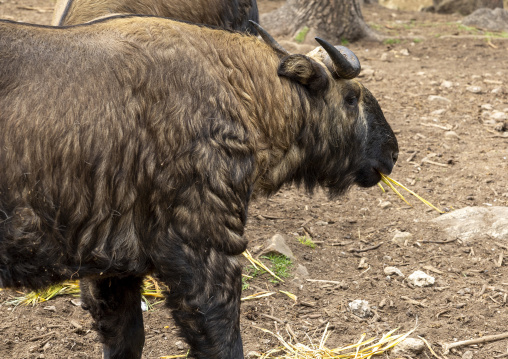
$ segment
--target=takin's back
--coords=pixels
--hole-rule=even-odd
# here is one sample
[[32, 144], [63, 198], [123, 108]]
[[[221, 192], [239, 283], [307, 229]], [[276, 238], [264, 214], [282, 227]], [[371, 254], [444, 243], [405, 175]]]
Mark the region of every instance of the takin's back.
[[59, 26], [81, 24], [98, 18], [115, 14], [131, 14], [152, 15], [186, 21], [194, 23], [216, 26], [226, 29], [245, 31], [256, 34], [255, 29], [248, 23], [249, 19], [258, 22], [258, 12], [256, 0], [58, 0], [55, 6], [55, 10], [52, 21], [52, 25]]

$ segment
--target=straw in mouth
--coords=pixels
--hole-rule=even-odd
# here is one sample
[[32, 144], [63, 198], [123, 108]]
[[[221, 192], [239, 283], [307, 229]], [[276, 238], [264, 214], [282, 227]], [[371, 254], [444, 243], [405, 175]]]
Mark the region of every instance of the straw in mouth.
[[[428, 206], [432, 208], [442, 214], [446, 213], [440, 209], [436, 207], [428, 201], [423, 198], [414, 192], [390, 177], [381, 173], [380, 172], [381, 177], [381, 181], [385, 183], [388, 186], [406, 203], [410, 206], [412, 206], [404, 197], [394, 186], [395, 185], [402, 188], [417, 198]], [[384, 192], [384, 189], [380, 183], [378, 183], [378, 184]]]

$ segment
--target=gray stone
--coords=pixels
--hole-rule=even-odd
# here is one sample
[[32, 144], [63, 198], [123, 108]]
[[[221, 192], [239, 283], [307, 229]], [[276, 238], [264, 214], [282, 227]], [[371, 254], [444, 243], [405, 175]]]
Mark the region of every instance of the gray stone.
[[291, 260], [295, 262], [296, 258], [291, 250], [287, 244], [285, 236], [279, 234], [275, 234], [272, 238], [268, 239], [265, 243], [264, 249], [262, 250], [261, 255], [265, 255], [273, 253], [276, 254], [281, 254], [285, 256]]
[[443, 81], [440, 86], [443, 88], [449, 88], [453, 87], [453, 83], [450, 81]]
[[473, 352], [468, 350], [469, 351], [464, 352], [463, 356], [462, 354], [462, 359], [473, 359], [474, 355], [473, 357]]
[[450, 239], [458, 238], [466, 242], [479, 239], [482, 237], [488, 236], [496, 240], [501, 240], [508, 241], [508, 207], [492, 206], [494, 207], [466, 207], [440, 216], [431, 222], [439, 226]]
[[392, 352], [395, 356], [402, 356], [405, 354], [420, 354], [425, 348], [425, 344], [422, 339], [412, 338], [407, 338], [395, 346]]
[[176, 346], [178, 350], [184, 350], [185, 348], [184, 343], [181, 341], [177, 341], [176, 343], [175, 341], [175, 346]]
[[483, 30], [496, 31], [508, 31], [508, 11], [501, 8], [492, 9], [484, 8], [480, 8], [462, 20], [462, 24], [479, 28]]
[[472, 13], [477, 9], [482, 8], [490, 8], [503, 7], [503, 0], [491, 1], [493, 0], [477, 0], [473, 1], [469, 0], [433, 0], [433, 6], [427, 10], [438, 12], [436, 13], [449, 14], [458, 13], [462, 15], [468, 15]]

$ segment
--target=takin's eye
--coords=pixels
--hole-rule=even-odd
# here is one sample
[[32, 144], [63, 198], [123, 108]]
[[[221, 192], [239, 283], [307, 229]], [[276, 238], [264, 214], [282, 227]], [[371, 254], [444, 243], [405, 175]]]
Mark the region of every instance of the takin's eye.
[[356, 95], [354, 94], [348, 94], [350, 95], [346, 96], [345, 101], [346, 105], [351, 109], [355, 109], [358, 105], [358, 99]]

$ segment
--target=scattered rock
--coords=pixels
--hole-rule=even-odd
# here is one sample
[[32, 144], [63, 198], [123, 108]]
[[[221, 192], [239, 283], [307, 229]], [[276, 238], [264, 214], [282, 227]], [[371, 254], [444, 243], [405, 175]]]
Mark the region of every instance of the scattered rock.
[[462, 24], [469, 26], [473, 26], [479, 28], [483, 30], [496, 31], [508, 31], [508, 11], [501, 8], [492, 9], [484, 8], [480, 8], [462, 20]]
[[483, 104], [482, 106], [481, 104], [481, 109], [489, 111], [492, 111], [493, 110], [493, 106], [490, 104]]
[[468, 350], [469, 351], [464, 352], [463, 356], [462, 354], [462, 359], [473, 359], [474, 355], [473, 357], [473, 352]]
[[404, 277], [403, 273], [399, 269], [395, 267], [391, 267], [389, 266], [384, 268], [384, 273], [387, 275], [393, 275], [395, 274], [401, 277]]
[[42, 309], [53, 312], [56, 312], [57, 310], [55, 306], [47, 306]]
[[443, 88], [449, 88], [453, 87], [453, 83], [450, 81], [443, 81], [440, 86]]
[[402, 49], [401, 51], [400, 49], [400, 54], [403, 56], [409, 56], [409, 50], [407, 49]]
[[508, 114], [505, 113], [500, 111], [493, 111], [490, 115], [489, 117], [494, 120], [501, 121], [507, 120], [508, 118]]
[[317, 226], [326, 226], [330, 223], [326, 221], [318, 221], [314, 224]]
[[482, 88], [479, 86], [468, 86], [467, 88], [466, 86], [466, 91], [476, 94], [481, 94], [482, 92]]
[[437, 109], [439, 110], [432, 111], [431, 114], [433, 116], [438, 116], [443, 115], [446, 111], [446, 109]]
[[437, 224], [446, 234], [451, 239], [458, 238], [466, 242], [474, 240], [478, 240], [482, 237], [488, 236], [494, 239], [508, 241], [508, 220], [508, 207], [492, 206], [494, 207], [466, 207], [443, 215], [432, 220], [432, 223]]
[[369, 305], [368, 301], [360, 300], [355, 300], [351, 302], [348, 305], [352, 313], [357, 316], [361, 318], [364, 318], [372, 316], [372, 312]]
[[73, 306], [79, 306], [77, 307], [81, 306], [81, 300], [79, 299], [74, 299], [70, 300], [71, 304], [75, 305]]
[[502, 122], [500, 122], [495, 125], [494, 130], [500, 132], [508, 131], [508, 123]]
[[251, 359], [258, 358], [262, 356], [262, 353], [261, 353], [257, 351], [249, 351], [246, 356], [247, 359]]
[[448, 98], [441, 96], [434, 95], [430, 95], [428, 98], [429, 101], [437, 101], [449, 103], [451, 102]]
[[503, 7], [503, 0], [478, 0], [474, 1], [468, 0], [433, 0], [433, 5], [423, 9], [425, 10], [442, 14], [449, 14], [458, 13], [462, 15], [468, 15], [472, 13], [479, 8], [490, 8]]
[[295, 273], [295, 277], [301, 278], [304, 279], [309, 277], [309, 273], [306, 267], [300, 264], [299, 264], [296, 269], [294, 273]]
[[498, 87], [494, 88], [491, 92], [491, 93], [496, 94], [502, 94], [504, 93], [504, 89], [501, 87]]
[[144, 312], [148, 311], [148, 307], [145, 301], [141, 301], [141, 310]]
[[296, 258], [291, 250], [287, 244], [284, 236], [280, 234], [275, 234], [272, 238], [268, 239], [265, 243], [264, 249], [262, 250], [261, 255], [265, 255], [273, 253], [277, 254], [281, 254], [285, 256], [291, 260], [295, 262]]
[[176, 346], [178, 350], [184, 350], [185, 348], [183, 341], [177, 341], [176, 343], [175, 341], [175, 346]]
[[409, 283], [415, 286], [420, 287], [432, 286], [435, 282], [435, 278], [426, 274], [425, 272], [421, 271], [416, 271], [409, 275], [407, 279]]
[[387, 209], [392, 207], [392, 203], [388, 201], [384, 201], [379, 204], [379, 206], [383, 209]]
[[380, 60], [385, 62], [389, 60], [389, 58], [388, 60], [389, 54], [386, 52], [382, 53], [382, 54], [380, 58]]
[[395, 356], [402, 356], [405, 354], [415, 354], [413, 355], [420, 354], [425, 348], [425, 344], [422, 339], [412, 338], [407, 338], [401, 342], [397, 345], [394, 348], [392, 352]]
[[365, 68], [364, 70], [363, 68], [359, 76], [360, 77], [370, 77], [374, 75], [375, 73], [375, 71], [373, 69], [369, 68]]
[[400, 246], [405, 246], [408, 242], [412, 240], [413, 237], [411, 233], [407, 232], [403, 232], [398, 231], [394, 232], [394, 236], [391, 241]]
[[456, 140], [461, 139], [455, 131], [446, 131], [444, 134], [445, 139], [450, 140]]

